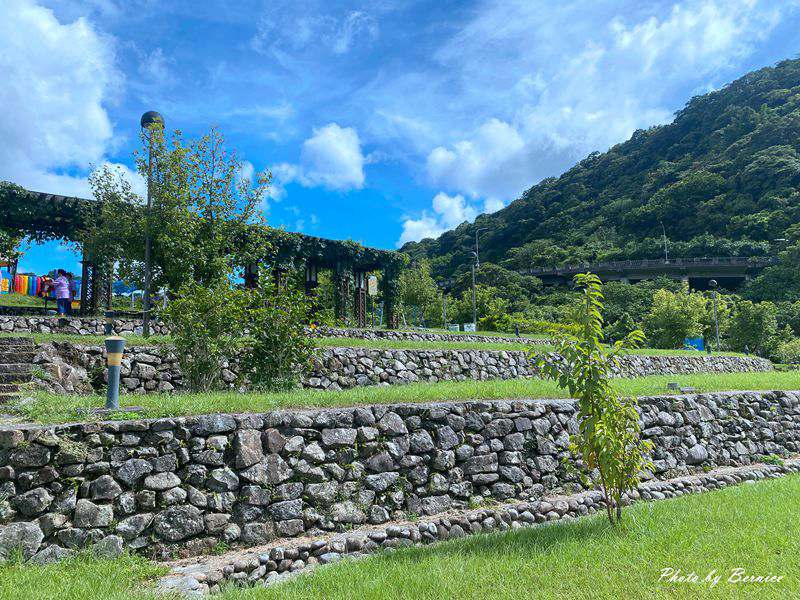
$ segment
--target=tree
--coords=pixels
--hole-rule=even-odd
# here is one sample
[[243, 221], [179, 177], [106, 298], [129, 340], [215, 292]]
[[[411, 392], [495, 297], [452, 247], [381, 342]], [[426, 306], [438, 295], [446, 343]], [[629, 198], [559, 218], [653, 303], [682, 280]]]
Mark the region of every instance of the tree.
[[645, 330], [648, 339], [653, 346], [659, 348], [681, 348], [686, 338], [697, 337], [703, 334], [703, 325], [706, 320], [707, 312], [707, 299], [700, 294], [690, 293], [685, 287], [681, 292], [676, 293], [663, 289], [659, 290], [654, 294], [652, 307], [645, 319]]
[[104, 264], [118, 260], [124, 279], [141, 285], [143, 281], [145, 233], [149, 226], [152, 243], [153, 288], [165, 287], [174, 294], [188, 278], [205, 287], [211, 287], [232, 272], [240, 271], [246, 263], [269, 259], [271, 249], [263, 229], [251, 225], [263, 223], [261, 206], [271, 180], [269, 172], [259, 174], [254, 182], [242, 176], [243, 164], [236, 154], [227, 150], [223, 135], [216, 129], [196, 140], [185, 141], [179, 131], [168, 141], [158, 127], [143, 133], [144, 150], [138, 153], [136, 159], [138, 170], [143, 177], [147, 177], [149, 145], [152, 141], [152, 215], [148, 222], [143, 200], [135, 194], [123, 174], [108, 167], [99, 168], [91, 177], [93, 193], [101, 208], [86, 212], [86, 225], [77, 240], [89, 248], [95, 261]]
[[[437, 286], [430, 273], [430, 266], [427, 260], [423, 259], [403, 270], [400, 276], [401, 297], [403, 308], [413, 307], [419, 316], [425, 315], [433, 305], [440, 305], [440, 295]], [[410, 319], [407, 313], [405, 319]]]
[[735, 306], [731, 320], [728, 333], [732, 349], [742, 351], [747, 347], [751, 352], [761, 355], [765, 355], [769, 353], [771, 345], [778, 331], [775, 305], [769, 302], [754, 303], [746, 299]]
[[22, 241], [22, 237], [11, 231], [0, 228], [0, 260], [4, 261], [13, 262], [19, 259], [23, 253], [20, 249], [20, 245]]
[[558, 330], [552, 332], [555, 353], [535, 356], [537, 367], [545, 377], [557, 382], [560, 387], [568, 389], [571, 397], [578, 400], [578, 433], [572, 437], [572, 450], [581, 456], [584, 467], [591, 473], [595, 470], [606, 505], [609, 522], [614, 526], [621, 524], [623, 494], [635, 487], [639, 481], [641, 472], [652, 467], [648, 455], [653, 446], [651, 442], [642, 440], [636, 399], [621, 396], [611, 387], [610, 378], [613, 369], [619, 367], [619, 356], [624, 349], [638, 347], [644, 340], [642, 331], [636, 330], [611, 346], [603, 344], [603, 303], [602, 284], [596, 275], [587, 273], [574, 276], [575, 284], [581, 290], [582, 301], [574, 314], [575, 335], [571, 335]]

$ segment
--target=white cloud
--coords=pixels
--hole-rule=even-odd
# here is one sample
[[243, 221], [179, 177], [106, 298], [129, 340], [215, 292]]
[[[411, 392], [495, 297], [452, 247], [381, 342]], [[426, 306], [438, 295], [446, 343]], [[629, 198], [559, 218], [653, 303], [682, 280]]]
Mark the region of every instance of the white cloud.
[[299, 164], [282, 163], [275, 165], [271, 168], [274, 180], [272, 196], [278, 200], [285, 195], [284, 186], [291, 182], [296, 182], [305, 187], [322, 187], [329, 190], [344, 191], [363, 188], [365, 180], [364, 167], [366, 160], [362, 152], [360, 140], [357, 131], [353, 128], [342, 127], [335, 123], [331, 123], [323, 127], [312, 130], [314, 134], [303, 143]]
[[60, 23], [51, 11], [26, 0], [6, 0], [0, 4], [0, 73], [4, 74], [0, 90], [0, 139], [0, 179], [10, 180], [32, 189], [65, 194], [88, 194], [88, 185], [83, 175], [91, 164], [100, 164], [112, 141], [112, 125], [104, 107], [118, 82], [111, 41], [96, 31], [88, 21], [80, 19], [68, 24]]
[[433, 214], [429, 214], [426, 210], [419, 219], [408, 218], [403, 221], [403, 230], [397, 244], [398, 248], [408, 241], [416, 241], [430, 237], [437, 237], [446, 230], [454, 228], [464, 222], [473, 220], [477, 215], [477, 210], [472, 206], [468, 204], [463, 195], [452, 196], [440, 191], [432, 200], [432, 208]]
[[396, 246], [400, 247], [404, 244], [410, 241], [417, 241], [427, 238], [435, 238], [444, 233], [445, 229], [439, 223], [436, 218], [427, 214], [423, 214], [419, 219], [406, 219], [403, 223], [403, 230]]
[[248, 181], [252, 183], [254, 179], [255, 173], [255, 168], [253, 164], [249, 161], [243, 160], [240, 165], [236, 177], [238, 182]]
[[346, 16], [338, 29], [332, 38], [332, 48], [335, 54], [344, 54], [348, 52], [355, 41], [363, 39], [371, 40], [377, 37], [378, 33], [378, 27], [377, 22], [373, 17], [362, 11], [352, 11]]
[[443, 192], [440, 192], [433, 198], [432, 205], [434, 212], [439, 215], [440, 222], [446, 228], [453, 228], [465, 221], [470, 221], [477, 216], [477, 211], [472, 207], [467, 205], [463, 195], [450, 196]]
[[170, 74], [169, 66], [173, 61], [164, 56], [163, 49], [159, 47], [154, 50], [142, 58], [138, 68], [139, 72], [157, 82], [162, 83], [166, 82], [169, 78]]
[[273, 9], [258, 20], [255, 36], [250, 40], [250, 45], [256, 52], [273, 54], [281, 59], [287, 59], [286, 52], [323, 47], [337, 55], [345, 55], [358, 43], [368, 44], [379, 36], [378, 22], [372, 15], [360, 10], [351, 11], [342, 17], [320, 14], [304, 14], [296, 18], [289, 10], [283, 17], [280, 10]]

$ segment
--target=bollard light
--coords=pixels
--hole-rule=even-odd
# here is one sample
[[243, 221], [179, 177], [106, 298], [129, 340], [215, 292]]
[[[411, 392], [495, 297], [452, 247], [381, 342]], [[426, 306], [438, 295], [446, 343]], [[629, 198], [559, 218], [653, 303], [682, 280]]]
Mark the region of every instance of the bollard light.
[[112, 336], [114, 332], [114, 324], [115, 312], [112, 310], [107, 310], [104, 314], [105, 318], [105, 322], [104, 331], [105, 336]]
[[107, 359], [108, 377], [107, 396], [105, 408], [111, 410], [119, 410], [119, 390], [121, 363], [125, 344], [125, 339], [117, 336], [112, 336], [105, 339], [105, 343]]

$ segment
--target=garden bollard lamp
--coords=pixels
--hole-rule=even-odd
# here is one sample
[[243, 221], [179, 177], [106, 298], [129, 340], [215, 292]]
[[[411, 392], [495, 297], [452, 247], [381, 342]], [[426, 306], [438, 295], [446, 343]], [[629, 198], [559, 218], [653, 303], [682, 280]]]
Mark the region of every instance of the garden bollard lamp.
[[121, 364], [125, 342], [124, 338], [116, 336], [112, 336], [105, 339], [106, 352], [107, 356], [108, 376], [107, 398], [105, 408], [113, 410], [119, 410], [119, 388]]
[[107, 336], [110, 336], [114, 334], [113, 328], [115, 312], [111, 310], [107, 310], [104, 314], [105, 318], [104, 334]]

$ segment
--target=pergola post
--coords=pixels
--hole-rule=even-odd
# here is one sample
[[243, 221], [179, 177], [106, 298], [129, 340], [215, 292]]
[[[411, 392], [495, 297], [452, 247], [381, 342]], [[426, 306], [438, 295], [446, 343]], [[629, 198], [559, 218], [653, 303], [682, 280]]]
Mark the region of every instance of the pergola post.
[[334, 305], [336, 318], [346, 322], [351, 317], [352, 311], [352, 299], [354, 298], [353, 281], [353, 273], [351, 265], [338, 261], [333, 275], [334, 279]]
[[245, 288], [250, 289], [254, 289], [258, 288], [259, 284], [259, 265], [256, 263], [250, 263], [244, 266], [244, 284]]
[[90, 293], [90, 281], [92, 268], [91, 264], [88, 260], [86, 253], [84, 251], [81, 263], [82, 267], [81, 274], [80, 306], [79, 315], [84, 316], [89, 315], [88, 300]]
[[357, 326], [361, 328], [366, 326], [366, 273], [363, 271], [357, 271], [354, 273], [355, 285], [355, 298], [354, 311], [357, 322]]

